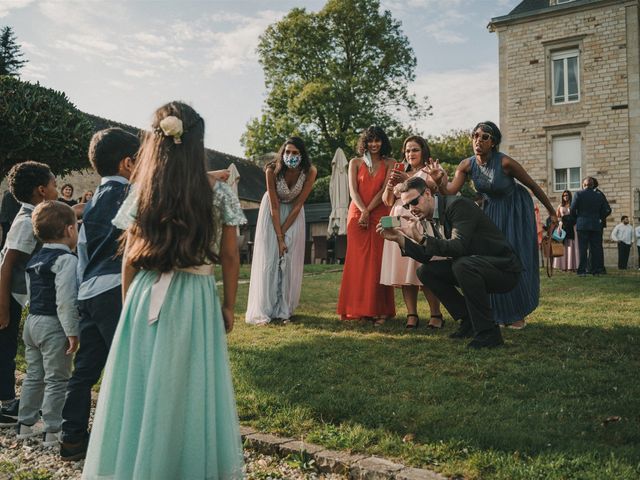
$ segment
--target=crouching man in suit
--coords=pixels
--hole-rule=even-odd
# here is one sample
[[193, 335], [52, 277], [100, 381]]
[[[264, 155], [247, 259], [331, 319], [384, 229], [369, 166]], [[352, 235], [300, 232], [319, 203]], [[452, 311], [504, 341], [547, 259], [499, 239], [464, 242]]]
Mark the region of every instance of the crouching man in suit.
[[[398, 243], [404, 256], [409, 256], [423, 264], [416, 272], [419, 278], [442, 302], [454, 319], [460, 319], [461, 323], [457, 331], [450, 338], [473, 338], [467, 346], [476, 349], [503, 345], [503, 340], [499, 328], [494, 322], [488, 294], [508, 292], [518, 284], [522, 267], [520, 260], [496, 225], [469, 199], [458, 196], [442, 196], [435, 198], [436, 184], [429, 178], [428, 182], [417, 176], [406, 181], [402, 187], [401, 199], [404, 207], [409, 210], [413, 217], [408, 219], [407, 224], [396, 228], [383, 228], [379, 223], [376, 231], [386, 239]], [[418, 224], [432, 221], [433, 213], [437, 207], [440, 213], [439, 217], [447, 238], [440, 238], [436, 229], [434, 237], [423, 234], [424, 228], [418, 228]], [[445, 260], [430, 261], [432, 256], [449, 257]]]

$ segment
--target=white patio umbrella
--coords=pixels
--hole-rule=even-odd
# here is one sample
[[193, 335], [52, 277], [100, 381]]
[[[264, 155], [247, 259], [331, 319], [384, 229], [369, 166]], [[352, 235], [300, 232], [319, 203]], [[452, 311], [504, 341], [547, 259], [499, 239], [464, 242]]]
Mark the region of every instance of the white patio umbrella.
[[332, 172], [330, 180], [330, 188], [329, 190], [332, 208], [329, 219], [328, 230], [328, 237], [334, 234], [341, 235], [346, 235], [347, 227], [347, 218], [350, 198], [349, 194], [348, 177], [348, 163], [345, 155], [342, 149], [338, 147], [332, 160]]
[[231, 187], [237, 198], [238, 194], [238, 184], [240, 180], [240, 175], [238, 170], [234, 163], [231, 163], [227, 169], [229, 170], [230, 174], [228, 178], [226, 183]]

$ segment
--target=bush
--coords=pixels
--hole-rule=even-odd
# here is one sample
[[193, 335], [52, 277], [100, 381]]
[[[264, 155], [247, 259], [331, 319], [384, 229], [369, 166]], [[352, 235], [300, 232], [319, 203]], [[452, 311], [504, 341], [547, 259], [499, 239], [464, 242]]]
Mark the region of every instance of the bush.
[[[468, 176], [460, 191], [461, 195], [472, 199], [476, 193], [473, 183]], [[442, 167], [444, 168], [448, 175], [449, 181], [453, 180], [458, 165], [449, 163], [441, 163]]]
[[330, 202], [330, 196], [329, 192], [330, 182], [330, 175], [317, 179], [311, 192], [308, 198], [306, 203], [321, 203]]
[[35, 160], [48, 164], [55, 175], [63, 175], [72, 171], [88, 167], [87, 152], [89, 142], [93, 133], [92, 125], [84, 113], [80, 112], [69, 100], [64, 93], [43, 87], [39, 83], [33, 84], [8, 76], [0, 76], [0, 173], [3, 177], [14, 164], [27, 160]]

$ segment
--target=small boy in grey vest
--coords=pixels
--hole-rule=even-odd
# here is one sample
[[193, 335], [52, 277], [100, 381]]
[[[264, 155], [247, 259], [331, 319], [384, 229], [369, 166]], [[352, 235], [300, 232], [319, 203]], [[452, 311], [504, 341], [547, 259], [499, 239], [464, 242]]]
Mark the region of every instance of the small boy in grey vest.
[[[17, 437], [19, 441], [42, 433], [44, 446], [57, 446], [62, 420], [62, 412], [68, 380], [71, 375], [73, 354], [78, 346], [79, 314], [77, 304], [77, 258], [73, 251], [76, 247], [78, 238], [76, 215], [68, 205], [58, 201], [46, 201], [35, 207], [32, 216], [34, 234], [43, 243], [42, 247], [29, 261], [26, 268], [29, 287], [29, 314], [25, 322], [23, 334], [27, 372], [23, 384], [18, 416]], [[44, 427], [44, 433], [33, 427], [40, 417], [41, 410]]]
[[56, 179], [47, 165], [32, 160], [13, 165], [7, 177], [10, 191], [21, 204], [21, 208], [15, 218], [7, 235], [6, 242], [0, 254], [0, 401], [2, 405], [0, 416], [0, 428], [12, 427], [16, 425], [19, 406], [19, 402], [15, 395], [15, 359], [17, 351], [22, 310], [28, 301], [25, 273], [25, 268], [28, 261], [39, 248], [40, 244], [34, 235], [31, 218], [35, 206], [43, 201], [57, 199]]

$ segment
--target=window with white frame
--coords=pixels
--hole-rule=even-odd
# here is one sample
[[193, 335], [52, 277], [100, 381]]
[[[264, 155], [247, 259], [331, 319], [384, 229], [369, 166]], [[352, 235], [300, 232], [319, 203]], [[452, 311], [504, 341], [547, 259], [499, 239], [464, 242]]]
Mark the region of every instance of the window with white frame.
[[567, 3], [575, 0], [556, 0], [556, 4], [560, 4]]
[[575, 190], [579, 190], [581, 186], [581, 172], [582, 154], [581, 139], [580, 135], [573, 135], [569, 136], [563, 136], [553, 137], [552, 142], [552, 155], [554, 174], [554, 191]]
[[555, 52], [551, 54], [552, 98], [552, 104], [558, 104], [576, 102], [580, 100], [579, 81], [579, 49], [572, 49]]

